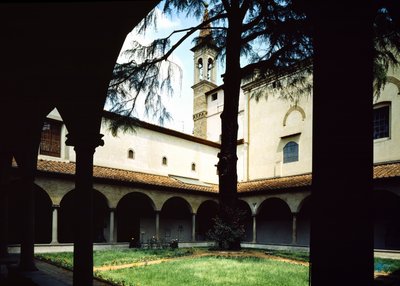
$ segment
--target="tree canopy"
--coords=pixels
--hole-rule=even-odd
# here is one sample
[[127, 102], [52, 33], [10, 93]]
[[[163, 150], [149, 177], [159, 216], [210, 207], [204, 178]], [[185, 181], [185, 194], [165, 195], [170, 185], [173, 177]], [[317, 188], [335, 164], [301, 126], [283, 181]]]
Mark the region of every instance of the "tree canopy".
[[[221, 217], [228, 222], [233, 219], [228, 215], [235, 206], [237, 191], [237, 116], [241, 81], [252, 79], [255, 72], [263, 77], [276, 78], [289, 74], [286, 81], [276, 86], [282, 90], [282, 96], [295, 103], [300, 95], [311, 90], [312, 82], [309, 77], [312, 73], [313, 41], [313, 18], [305, 0], [211, 0], [207, 3], [199, 0], [169, 0], [161, 3], [159, 7], [164, 14], [171, 15], [177, 13], [202, 19], [198, 25], [174, 31], [169, 36], [154, 40], [148, 47], [134, 41], [132, 49], [126, 52], [132, 57], [127, 63], [116, 65], [113, 79], [110, 84], [109, 97], [114, 104], [113, 111], [129, 117], [132, 113], [136, 99], [140, 92], [146, 92], [146, 106], [161, 117], [169, 116], [162, 104], [162, 91], [172, 91], [171, 79], [177, 67], [168, 59], [175, 49], [196, 32], [207, 30], [206, 34], [217, 48], [219, 60], [224, 60], [225, 70], [223, 75], [224, 109], [221, 115], [222, 129], [218, 168]], [[376, 94], [380, 92], [385, 84], [387, 72], [390, 66], [399, 66], [400, 36], [397, 22], [393, 20], [391, 8], [377, 6], [375, 18], [371, 17], [371, 24], [374, 28], [374, 67]], [[154, 10], [142, 22], [138, 28], [138, 32], [144, 32], [151, 25], [155, 23], [156, 15]], [[159, 77], [163, 63], [167, 63], [167, 71], [164, 78]], [[115, 123], [113, 127], [117, 128], [125, 123], [122, 116], [120, 121]], [[177, 40], [172, 41], [172, 37], [178, 35]], [[289, 85], [296, 89], [288, 89]], [[198, 37], [195, 42], [202, 40]]]

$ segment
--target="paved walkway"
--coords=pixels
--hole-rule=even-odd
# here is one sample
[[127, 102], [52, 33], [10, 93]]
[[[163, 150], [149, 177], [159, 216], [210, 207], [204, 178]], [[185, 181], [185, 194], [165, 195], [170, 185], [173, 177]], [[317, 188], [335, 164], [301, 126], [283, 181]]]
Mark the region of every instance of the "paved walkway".
[[[67, 270], [39, 260], [35, 260], [36, 267], [38, 268], [38, 271], [29, 272], [23, 274], [23, 277], [28, 278], [31, 282], [26, 281], [22, 278], [15, 278], [10, 280], [4, 281], [0, 280], [0, 285], [3, 286], [72, 286], [73, 276], [71, 271]], [[113, 285], [108, 283], [94, 279], [92, 284], [95, 286], [108, 286]]]

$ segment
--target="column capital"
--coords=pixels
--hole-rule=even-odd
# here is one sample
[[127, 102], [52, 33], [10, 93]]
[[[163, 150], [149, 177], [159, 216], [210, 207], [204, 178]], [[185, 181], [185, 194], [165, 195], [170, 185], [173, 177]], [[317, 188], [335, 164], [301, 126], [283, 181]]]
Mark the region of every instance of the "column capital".
[[58, 204], [52, 204], [52, 208], [55, 209], [61, 208], [60, 207], [60, 205]]
[[93, 133], [87, 132], [89, 133], [81, 134], [76, 134], [70, 133], [66, 135], [67, 139], [65, 143], [69, 146], [74, 146], [75, 151], [78, 147], [78, 149], [82, 148], [87, 149], [94, 149], [99, 146], [103, 146], [104, 142], [102, 138], [105, 135], [98, 133]]

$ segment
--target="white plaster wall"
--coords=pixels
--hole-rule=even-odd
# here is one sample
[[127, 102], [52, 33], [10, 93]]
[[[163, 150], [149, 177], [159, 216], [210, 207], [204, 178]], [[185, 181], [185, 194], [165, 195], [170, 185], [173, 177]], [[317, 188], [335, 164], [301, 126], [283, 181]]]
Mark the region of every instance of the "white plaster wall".
[[[143, 128], [137, 128], [135, 133], [118, 133], [118, 137], [114, 137], [108, 130], [107, 125], [103, 124], [101, 132], [104, 136], [103, 139], [105, 143], [103, 147], [97, 147], [94, 159], [95, 165], [162, 175], [176, 175], [193, 178], [205, 182], [215, 183], [219, 180], [216, 174], [216, 168], [218, 148], [190, 141], [182, 138], [169, 135]], [[128, 159], [128, 149], [134, 150], [135, 154], [135, 159]], [[165, 155], [168, 161], [166, 166], [162, 164], [162, 159]], [[192, 163], [196, 163], [196, 170], [192, 171]]]
[[[387, 161], [395, 161], [400, 160], [400, 117], [400, 101], [399, 88], [395, 84], [391, 83], [387, 83], [384, 89], [379, 98], [374, 100], [374, 104], [377, 104], [385, 102], [390, 102], [390, 138], [382, 138], [374, 140], [374, 163], [381, 163]], [[398, 72], [396, 78], [400, 80], [400, 72]]]
[[[300, 99], [297, 106], [303, 108], [305, 115], [304, 120], [299, 111], [295, 110], [290, 113], [284, 127], [284, 119], [286, 114], [294, 104], [286, 100], [280, 98], [278, 93], [271, 88], [264, 85], [256, 89], [265, 89], [266, 95], [258, 100], [251, 98], [249, 104], [249, 150], [248, 154], [249, 158], [249, 180], [265, 178], [285, 176], [307, 173], [311, 172], [312, 162], [312, 107], [311, 96], [305, 96]], [[299, 144], [299, 162], [283, 163], [283, 147], [290, 141], [294, 141]], [[253, 91], [250, 91], [249, 97]]]
[[[224, 97], [223, 88], [216, 91], [218, 96], [217, 100], [212, 101], [212, 97], [211, 94], [207, 96], [207, 139], [216, 142], [220, 142], [221, 126], [221, 120], [220, 116], [223, 110], [224, 101]], [[238, 139], [244, 139], [245, 109], [245, 96], [242, 90], [241, 91], [239, 99], [238, 120]]]

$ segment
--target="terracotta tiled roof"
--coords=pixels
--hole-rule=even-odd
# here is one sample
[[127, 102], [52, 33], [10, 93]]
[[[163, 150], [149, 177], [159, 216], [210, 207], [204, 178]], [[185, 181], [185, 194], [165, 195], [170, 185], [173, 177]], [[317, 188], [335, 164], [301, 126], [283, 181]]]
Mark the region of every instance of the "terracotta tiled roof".
[[394, 163], [382, 164], [374, 166], [374, 170], [373, 175], [374, 179], [383, 178], [396, 177], [400, 177], [400, 162], [398, 162]]
[[[268, 190], [272, 190], [285, 189], [297, 187], [310, 186], [312, 181], [312, 174], [307, 174], [303, 175], [285, 177], [272, 178], [239, 183], [238, 186], [238, 192], [242, 193], [254, 191]], [[373, 178], [377, 179], [395, 177], [400, 177], [400, 161], [395, 163], [389, 163], [385, 164], [375, 165], [373, 169]]]
[[271, 190], [284, 189], [296, 187], [309, 186], [311, 185], [311, 174], [307, 174], [303, 175], [284, 177], [274, 178], [244, 182], [238, 184], [238, 192], [242, 193], [247, 192], [263, 190]]
[[[93, 174], [95, 178], [100, 178], [113, 180], [123, 182], [128, 182], [147, 185], [166, 187], [192, 191], [200, 191], [205, 192], [218, 193], [218, 185], [212, 185], [208, 186], [186, 183], [172, 177], [132, 171], [104, 167], [94, 166]], [[255, 191], [282, 190], [286, 190], [290, 188], [310, 186], [312, 179], [312, 174], [304, 174], [302, 175], [264, 179], [238, 183], [238, 192], [243, 193]], [[38, 170], [44, 172], [67, 174], [71, 175], [75, 174], [75, 163], [71, 162], [66, 162], [43, 160], [38, 160]], [[374, 179], [396, 177], [400, 177], [400, 162], [393, 163], [374, 165], [373, 175]]]
[[[200, 191], [217, 193], [219, 188], [215, 185], [206, 186], [184, 183], [171, 177], [146, 173], [104, 167], [94, 166], [93, 173], [94, 178], [98, 178], [114, 180], [122, 182], [126, 182], [150, 185], [173, 188], [192, 191]], [[40, 171], [46, 172], [66, 174], [75, 174], [75, 163], [71, 162], [66, 162], [43, 160], [38, 160], [38, 165], [37, 169]]]

